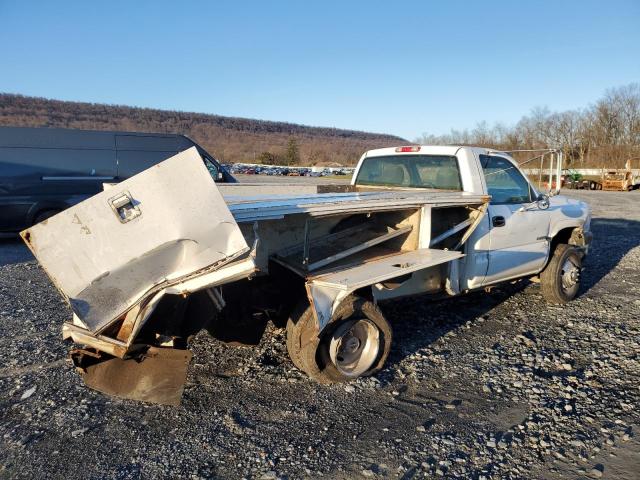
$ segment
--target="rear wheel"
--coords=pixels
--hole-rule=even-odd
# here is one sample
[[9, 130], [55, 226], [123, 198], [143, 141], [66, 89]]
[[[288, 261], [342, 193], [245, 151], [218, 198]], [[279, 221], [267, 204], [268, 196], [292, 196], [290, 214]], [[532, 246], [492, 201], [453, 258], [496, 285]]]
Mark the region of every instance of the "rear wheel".
[[370, 301], [351, 296], [344, 300], [337, 309], [331, 321], [318, 336], [312, 307], [307, 304], [299, 308], [289, 320], [287, 326], [287, 348], [294, 364], [312, 378], [321, 383], [344, 382], [363, 376], [371, 375], [381, 369], [388, 356], [392, 337], [391, 327], [375, 304]]
[[563, 304], [572, 300], [578, 293], [580, 286], [582, 263], [582, 254], [575, 247], [565, 244], [559, 244], [556, 247], [552, 257], [548, 264], [540, 275], [541, 287], [541, 291], [544, 298], [550, 303]]

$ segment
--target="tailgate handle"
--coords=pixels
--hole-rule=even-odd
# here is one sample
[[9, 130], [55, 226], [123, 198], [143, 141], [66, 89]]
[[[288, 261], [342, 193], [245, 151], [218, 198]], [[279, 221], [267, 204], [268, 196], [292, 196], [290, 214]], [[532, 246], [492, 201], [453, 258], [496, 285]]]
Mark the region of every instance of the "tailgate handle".
[[138, 206], [139, 202], [136, 202], [131, 196], [129, 192], [124, 192], [114, 197], [113, 197], [108, 200], [109, 204], [121, 223], [127, 223], [142, 214]]
[[506, 225], [505, 218], [502, 216], [494, 216], [496, 217], [492, 217], [492, 225], [495, 227], [502, 227]]

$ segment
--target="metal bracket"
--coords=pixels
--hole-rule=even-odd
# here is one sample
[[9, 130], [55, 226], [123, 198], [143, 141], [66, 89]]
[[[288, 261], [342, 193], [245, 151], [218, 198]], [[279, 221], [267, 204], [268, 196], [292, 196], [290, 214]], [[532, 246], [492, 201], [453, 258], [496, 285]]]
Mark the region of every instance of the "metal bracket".
[[302, 265], [308, 265], [309, 261], [310, 241], [311, 219], [307, 218], [305, 222], [304, 240], [303, 251], [303, 258]]

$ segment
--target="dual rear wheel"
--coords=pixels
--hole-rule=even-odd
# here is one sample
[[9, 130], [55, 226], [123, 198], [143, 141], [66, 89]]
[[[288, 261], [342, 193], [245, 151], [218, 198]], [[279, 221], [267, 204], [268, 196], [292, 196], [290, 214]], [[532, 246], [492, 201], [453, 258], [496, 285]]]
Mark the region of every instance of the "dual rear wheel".
[[312, 308], [307, 302], [299, 306], [290, 317], [287, 324], [287, 350], [294, 364], [313, 379], [321, 383], [347, 382], [361, 376], [372, 375], [383, 367], [389, 353], [392, 337], [391, 328], [379, 309], [373, 302], [351, 295], [339, 305], [329, 323], [319, 334]]
[[[287, 350], [295, 366], [320, 383], [346, 382], [361, 376], [372, 375], [382, 368], [388, 356], [392, 339], [392, 329], [378, 307], [372, 302], [356, 296], [350, 296], [341, 302], [328, 325], [319, 334], [311, 304], [303, 302], [294, 310], [287, 323]], [[576, 247], [566, 244], [558, 244], [555, 249], [550, 261], [540, 275], [542, 295], [551, 303], [562, 304], [570, 301], [579, 293], [581, 277], [583, 253]]]

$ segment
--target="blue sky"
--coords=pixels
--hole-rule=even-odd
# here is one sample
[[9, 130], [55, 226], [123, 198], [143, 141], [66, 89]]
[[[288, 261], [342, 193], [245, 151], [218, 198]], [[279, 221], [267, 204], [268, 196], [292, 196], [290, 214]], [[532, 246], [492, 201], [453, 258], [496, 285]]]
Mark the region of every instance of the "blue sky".
[[390, 133], [413, 139], [423, 132], [439, 134], [455, 129], [472, 128], [478, 121], [513, 123], [535, 106], [547, 106], [553, 110], [581, 108], [596, 100], [607, 88], [640, 81], [640, 0], [470, 1], [257, 1], [163, 2], [71, 1], [45, 2], [0, 0], [0, 91], [52, 98], [173, 109]]

